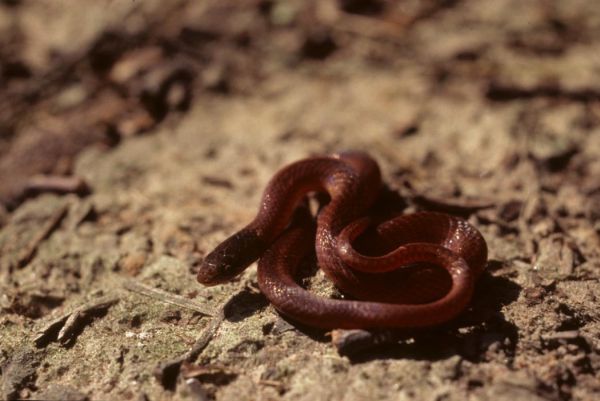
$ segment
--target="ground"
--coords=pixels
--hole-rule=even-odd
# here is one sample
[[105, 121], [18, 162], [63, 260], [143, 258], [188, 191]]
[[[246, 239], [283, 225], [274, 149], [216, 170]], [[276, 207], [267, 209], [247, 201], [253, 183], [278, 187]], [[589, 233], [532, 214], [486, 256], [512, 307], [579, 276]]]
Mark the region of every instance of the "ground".
[[[600, 280], [600, 10], [595, 1], [378, 1], [374, 0], [316, 1], [95, 1], [5, 0], [0, 2], [0, 386], [1, 399], [266, 400], [595, 400], [600, 396]], [[366, 150], [380, 163], [385, 181], [405, 210], [440, 210], [465, 216], [482, 232], [489, 246], [489, 261], [469, 309], [454, 322], [390, 344], [342, 354], [330, 343], [330, 334], [283, 320], [258, 291], [254, 265], [232, 283], [206, 288], [197, 283], [194, 275], [205, 254], [254, 217], [265, 183], [282, 165], [297, 159], [346, 149]], [[323, 294], [336, 292], [319, 273], [311, 285]]]

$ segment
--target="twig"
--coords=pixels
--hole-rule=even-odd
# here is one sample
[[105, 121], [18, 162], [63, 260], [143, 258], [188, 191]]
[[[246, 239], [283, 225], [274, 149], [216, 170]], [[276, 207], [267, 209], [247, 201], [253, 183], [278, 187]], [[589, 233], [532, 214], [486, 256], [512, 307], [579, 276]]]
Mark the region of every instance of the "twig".
[[19, 267], [23, 267], [32, 260], [40, 244], [51, 235], [54, 230], [59, 227], [60, 223], [66, 215], [68, 210], [68, 204], [63, 204], [59, 209], [52, 214], [46, 223], [30, 241], [18, 256], [17, 265]]
[[448, 0], [435, 3], [429, 7], [422, 7], [415, 15], [395, 15], [393, 20], [388, 20], [377, 18], [366, 17], [356, 14], [345, 12], [337, 13], [335, 19], [331, 25], [333, 29], [339, 30], [370, 39], [384, 41], [394, 43], [398, 43], [405, 37], [405, 33], [415, 25], [421, 21], [433, 18], [438, 13], [455, 5], [456, 0]]
[[128, 280], [123, 285], [125, 289], [147, 296], [165, 303], [175, 305], [195, 311], [207, 316], [213, 316], [214, 312], [209, 310], [201, 304], [178, 295], [173, 294], [159, 289], [148, 286], [133, 280]]
[[554, 83], [546, 84], [540, 84], [536, 86], [528, 87], [509, 84], [504, 84], [497, 82], [492, 82], [489, 86], [486, 93], [486, 97], [491, 100], [501, 102], [511, 101], [523, 99], [528, 99], [540, 97], [564, 99], [572, 101], [583, 102], [590, 102], [600, 100], [600, 89], [596, 87], [592, 87], [577, 89], [568, 89]]
[[37, 335], [34, 339], [36, 346], [41, 347], [53, 341], [58, 341], [65, 343], [74, 338], [79, 330], [92, 320], [90, 318], [105, 311], [111, 306], [117, 303], [119, 299], [116, 297], [105, 297], [83, 305], [76, 308], [70, 312], [63, 315], [53, 320], [39, 330]]
[[85, 181], [81, 177], [71, 176], [47, 175], [37, 175], [28, 179], [25, 191], [29, 194], [36, 194], [48, 192], [61, 194], [74, 193], [80, 195], [84, 195], [89, 193], [89, 187]]
[[577, 330], [570, 330], [568, 331], [561, 331], [553, 333], [542, 335], [541, 334], [541, 339], [545, 341], [560, 340], [572, 340], [577, 339], [581, 337], [580, 332]]
[[208, 345], [213, 338], [221, 324], [225, 318], [226, 310], [231, 301], [237, 297], [240, 293], [235, 293], [224, 302], [218, 309], [218, 313], [216, 314], [189, 351], [175, 358], [166, 361], [159, 364], [154, 371], [154, 375], [164, 388], [170, 389], [174, 389], [179, 375], [182, 363], [191, 361], [197, 358]]
[[480, 210], [491, 208], [495, 206], [494, 202], [481, 199], [468, 199], [468, 198], [449, 200], [435, 197], [423, 194], [413, 194], [411, 201], [414, 203], [430, 210], [434, 210], [459, 215], [467, 215]]
[[199, 365], [195, 365], [186, 361], [182, 365], [182, 375], [184, 379], [195, 378], [200, 377], [204, 375], [217, 375], [221, 374], [232, 375], [238, 376], [238, 372], [234, 372], [229, 368], [223, 365], [215, 364]]
[[210, 324], [209, 324], [207, 328], [197, 340], [191, 349], [184, 356], [184, 360], [191, 361], [197, 358], [210, 342], [217, 331], [221, 324], [224, 319], [224, 313], [220, 313], [218, 316], [214, 317]]

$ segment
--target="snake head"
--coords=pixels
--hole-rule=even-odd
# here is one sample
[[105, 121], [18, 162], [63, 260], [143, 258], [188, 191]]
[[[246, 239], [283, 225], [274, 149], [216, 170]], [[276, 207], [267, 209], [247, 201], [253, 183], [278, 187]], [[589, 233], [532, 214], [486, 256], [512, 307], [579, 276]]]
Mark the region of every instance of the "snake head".
[[262, 255], [266, 249], [266, 245], [256, 232], [248, 229], [244, 229], [230, 237], [223, 242], [204, 258], [197, 275], [197, 280], [202, 284], [209, 286], [223, 283], [231, 280]]

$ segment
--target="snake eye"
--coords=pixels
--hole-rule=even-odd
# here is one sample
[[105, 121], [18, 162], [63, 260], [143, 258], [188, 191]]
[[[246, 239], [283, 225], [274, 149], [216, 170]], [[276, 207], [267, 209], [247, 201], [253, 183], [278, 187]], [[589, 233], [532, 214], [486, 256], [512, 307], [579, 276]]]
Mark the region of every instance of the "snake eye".
[[266, 249], [264, 242], [253, 230], [243, 229], [227, 239], [206, 256], [200, 267], [197, 275], [197, 279], [201, 284], [208, 285], [214, 285], [226, 282], [232, 279], [240, 273], [248, 266], [262, 255]]

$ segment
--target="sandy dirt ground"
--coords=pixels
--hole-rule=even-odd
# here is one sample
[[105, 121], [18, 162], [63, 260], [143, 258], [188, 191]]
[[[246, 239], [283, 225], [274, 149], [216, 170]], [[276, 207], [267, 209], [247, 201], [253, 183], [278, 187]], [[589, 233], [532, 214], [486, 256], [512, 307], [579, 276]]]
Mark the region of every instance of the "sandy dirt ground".
[[[2, 0], [0, 8], [0, 399], [127, 400], [588, 400], [600, 399], [600, 50], [600, 8], [596, 1], [423, 0], [402, 2], [367, 0], [130, 1]], [[329, 333], [300, 326], [281, 318], [258, 290], [254, 265], [233, 282], [205, 289], [195, 281], [195, 272], [207, 252], [254, 217], [266, 182], [282, 165], [300, 158], [348, 149], [366, 150], [380, 163], [386, 182], [405, 210], [444, 210], [467, 217], [483, 234], [489, 246], [489, 261], [469, 309], [452, 323], [378, 347], [341, 354], [331, 343]], [[309, 285], [325, 296], [337, 293], [319, 272]]]

